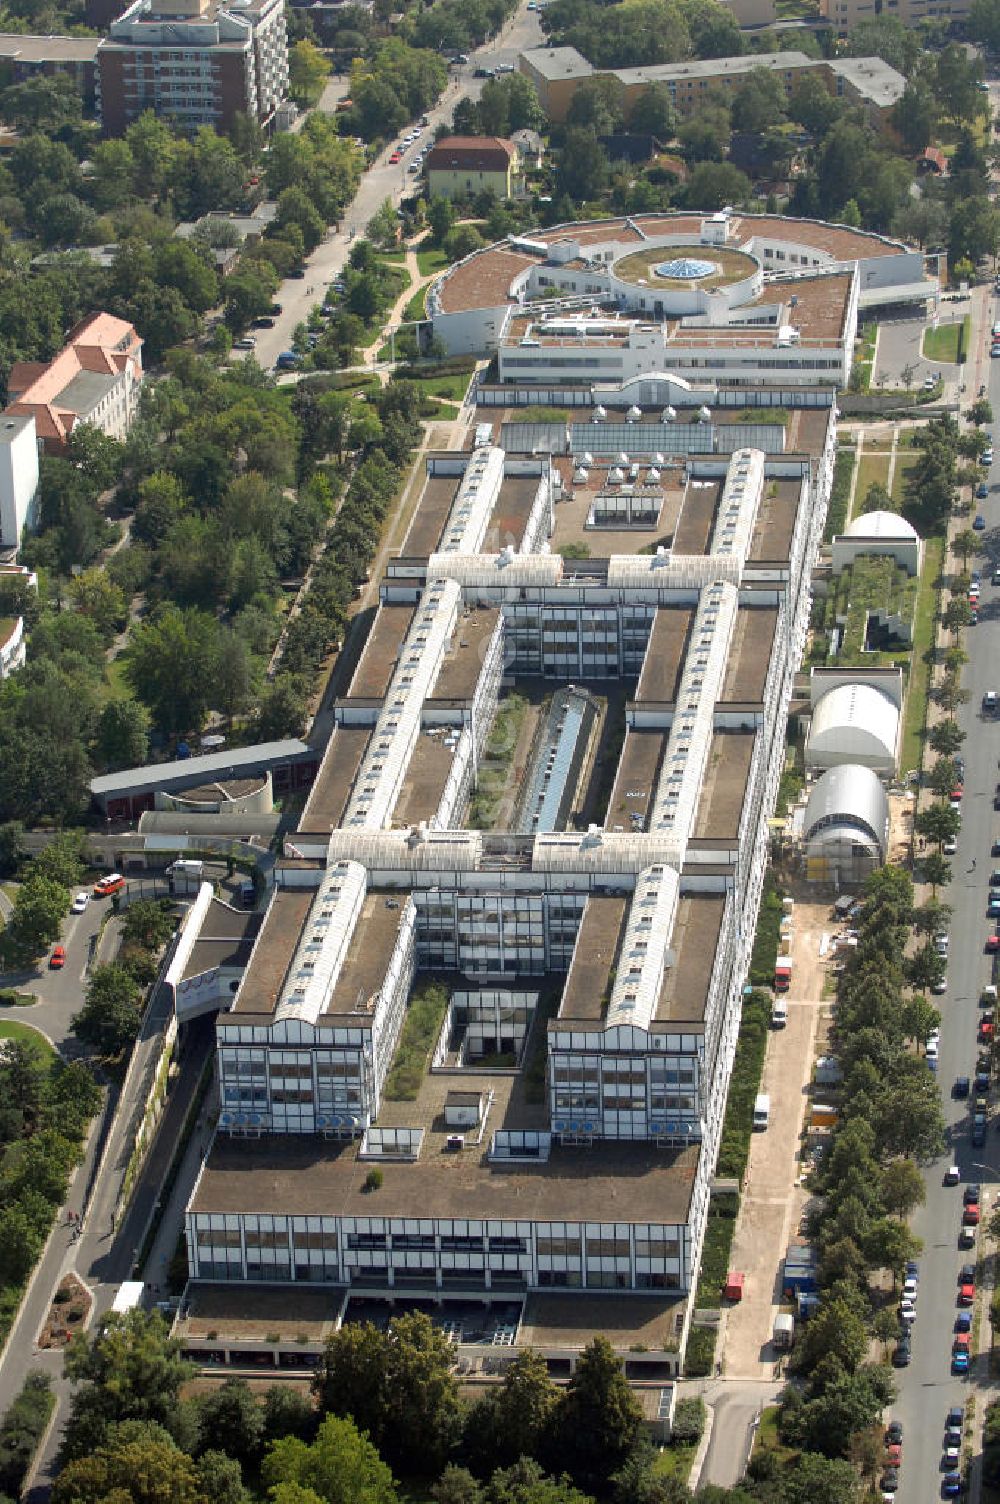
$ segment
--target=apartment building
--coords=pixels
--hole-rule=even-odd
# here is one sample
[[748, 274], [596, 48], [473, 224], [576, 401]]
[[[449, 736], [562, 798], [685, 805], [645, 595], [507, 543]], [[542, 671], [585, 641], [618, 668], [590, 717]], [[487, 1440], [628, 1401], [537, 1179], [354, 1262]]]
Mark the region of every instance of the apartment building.
[[113, 24], [98, 50], [103, 127], [108, 135], [118, 135], [147, 109], [190, 128], [206, 125], [225, 130], [239, 113], [267, 127], [288, 91], [288, 60], [284, 0], [150, 0], [136, 0]]
[[[32, 418], [36, 438], [48, 454], [63, 454], [70, 436], [77, 426], [85, 423], [118, 440], [124, 439], [136, 413], [143, 376], [141, 353], [143, 343], [132, 324], [102, 312], [90, 315], [72, 330], [64, 347], [49, 363], [15, 362], [8, 378], [9, 401], [0, 421]], [[9, 428], [6, 452], [12, 474], [15, 465], [25, 466], [28, 442], [22, 429]], [[0, 458], [0, 492], [3, 488], [4, 460]], [[21, 496], [27, 491], [27, 480], [21, 480]], [[20, 515], [25, 508], [15, 505], [14, 511]]]
[[[541, 1319], [540, 1300], [558, 1291], [654, 1298], [678, 1335], [695, 1281], [768, 845], [768, 824], [784, 759], [784, 718], [809, 619], [811, 566], [822, 532], [835, 448], [834, 390], [815, 387], [740, 394], [737, 411], [677, 377], [608, 386], [567, 425], [500, 420], [472, 451], [432, 454], [407, 535], [382, 580], [379, 607], [299, 823], [275, 869], [276, 887], [231, 1005], [216, 1018], [221, 1125], [185, 1214], [192, 1292], [210, 1304], [214, 1285], [324, 1285], [351, 1300], [518, 1301], [526, 1326]], [[557, 693], [544, 731], [509, 748], [511, 800], [490, 830], [472, 829], [466, 814], [503, 693], [548, 682]], [[428, 972], [448, 985], [448, 1005], [415, 1097], [386, 1090], [409, 999]], [[596, 746], [614, 746], [596, 821], [574, 822], [568, 812], [591, 807]], [[749, 409], [774, 399], [784, 420], [755, 422]]]
[[499, 137], [470, 137], [446, 136], [436, 142], [429, 152], [425, 164], [429, 195], [453, 198], [491, 191], [500, 199], [512, 198], [522, 191], [523, 177], [519, 147], [515, 141]]
[[913, 28], [923, 21], [932, 20], [948, 24], [966, 19], [970, 9], [969, 0], [820, 0], [820, 14], [828, 19], [838, 32], [846, 32], [863, 22], [883, 15], [897, 19], [908, 28]]
[[[520, 53], [518, 67], [533, 83], [543, 108], [552, 122], [564, 122], [571, 103], [581, 85], [592, 77], [611, 78], [620, 82], [626, 121], [639, 97], [652, 87], [665, 87], [675, 108], [683, 117], [695, 113], [712, 95], [730, 96], [738, 90], [750, 72], [763, 69], [779, 77], [787, 93], [807, 71], [816, 74], [832, 94], [845, 97], [863, 110], [869, 123], [879, 127], [906, 87], [903, 76], [880, 58], [816, 60], [800, 52], [757, 53], [709, 59], [617, 69], [596, 69], [573, 47], [539, 47]], [[827, 0], [830, 5], [856, 5], [861, 0]]]
[[99, 94], [97, 78], [96, 56], [99, 43], [98, 37], [74, 37], [59, 35], [40, 36], [3, 33], [0, 37], [0, 86], [29, 82], [40, 77], [67, 76], [81, 92], [85, 113], [99, 112]]

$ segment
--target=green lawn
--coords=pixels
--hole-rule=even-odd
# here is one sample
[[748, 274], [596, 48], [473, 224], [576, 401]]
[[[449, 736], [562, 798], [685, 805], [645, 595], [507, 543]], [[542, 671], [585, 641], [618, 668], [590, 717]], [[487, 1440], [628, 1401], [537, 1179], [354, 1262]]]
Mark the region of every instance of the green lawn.
[[891, 494], [897, 507], [901, 510], [903, 505], [906, 478], [909, 471], [917, 461], [917, 457], [903, 459], [898, 453], [891, 490]]
[[404, 321], [421, 320], [426, 317], [426, 286], [421, 286], [414, 294], [406, 305], [402, 316]]
[[852, 512], [853, 517], [859, 515], [865, 497], [870, 486], [877, 483], [888, 490], [889, 458], [888, 454], [869, 454], [866, 447], [859, 465]]
[[773, 1453], [780, 1464], [785, 1466], [799, 1455], [795, 1450], [784, 1445], [780, 1440], [778, 1432], [778, 1418], [779, 1408], [775, 1406], [763, 1408], [752, 1452], [756, 1454], [765, 1451]]
[[416, 379], [417, 384], [424, 395], [442, 398], [459, 403], [463, 401], [471, 379], [471, 374], [459, 373], [460, 374], [420, 377]]
[[902, 749], [900, 768], [903, 773], [920, 767], [923, 733], [926, 717], [930, 667], [925, 658], [933, 640], [938, 606], [938, 582], [943, 565], [944, 543], [941, 538], [928, 538], [924, 544], [924, 565], [920, 580], [914, 622], [914, 632], [906, 700]]
[[436, 248], [418, 249], [416, 253], [420, 275], [427, 276], [442, 270], [450, 264], [447, 256], [443, 250]]
[[685, 1484], [688, 1480], [698, 1444], [691, 1442], [666, 1445], [659, 1450], [653, 1464], [652, 1475], [657, 1478], [676, 1478]]
[[28, 1025], [10, 1019], [0, 1019], [0, 1039], [15, 1039], [31, 1048], [47, 1061], [55, 1060], [56, 1052], [41, 1033]]
[[941, 323], [938, 328], [925, 331], [923, 339], [923, 356], [928, 360], [955, 363], [958, 358], [961, 333], [964, 328], [964, 344], [967, 351], [969, 344], [970, 316], [966, 315], [961, 322]]

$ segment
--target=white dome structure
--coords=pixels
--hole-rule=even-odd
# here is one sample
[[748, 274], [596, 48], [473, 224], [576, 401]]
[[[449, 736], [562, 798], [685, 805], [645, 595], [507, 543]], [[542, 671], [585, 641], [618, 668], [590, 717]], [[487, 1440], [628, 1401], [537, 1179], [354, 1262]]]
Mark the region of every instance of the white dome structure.
[[889, 810], [887, 798], [881, 782], [872, 770], [858, 764], [849, 763], [826, 770], [810, 791], [801, 826], [808, 873], [810, 880], [851, 885], [863, 882], [874, 868], [885, 862], [888, 850]]
[[877, 510], [855, 517], [845, 530], [845, 536], [885, 539], [903, 539], [907, 541], [918, 540], [919, 536], [911, 524], [898, 514], [882, 510]]
[[900, 728], [900, 710], [887, 694], [868, 683], [840, 683], [827, 691], [815, 706], [805, 751], [806, 765], [815, 768], [833, 768], [844, 764], [853, 763], [887, 776], [895, 772]]

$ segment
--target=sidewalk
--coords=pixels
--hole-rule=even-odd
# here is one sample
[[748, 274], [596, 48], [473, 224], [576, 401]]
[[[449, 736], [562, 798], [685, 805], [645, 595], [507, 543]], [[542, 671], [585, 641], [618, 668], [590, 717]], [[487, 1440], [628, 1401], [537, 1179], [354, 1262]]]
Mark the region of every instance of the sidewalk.
[[788, 997], [788, 1023], [786, 1029], [770, 1031], [761, 1087], [771, 1098], [771, 1119], [768, 1131], [752, 1136], [750, 1154], [729, 1266], [746, 1274], [745, 1299], [723, 1313], [719, 1355], [723, 1373], [727, 1378], [775, 1379], [780, 1355], [771, 1344], [773, 1321], [781, 1301], [781, 1270], [786, 1247], [796, 1230], [808, 1194], [800, 1187], [800, 1137], [820, 1023], [829, 1017], [830, 1005], [822, 1000], [827, 967], [818, 955], [821, 935], [835, 930], [828, 904], [796, 903], [793, 913], [793, 981]]

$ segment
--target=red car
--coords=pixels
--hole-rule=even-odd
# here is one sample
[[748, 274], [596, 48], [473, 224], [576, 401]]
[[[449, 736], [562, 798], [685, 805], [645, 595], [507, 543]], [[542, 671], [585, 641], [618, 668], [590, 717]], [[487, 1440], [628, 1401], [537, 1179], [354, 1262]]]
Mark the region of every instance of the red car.
[[970, 1306], [974, 1303], [975, 1295], [975, 1287], [973, 1283], [964, 1283], [960, 1286], [958, 1299], [961, 1306]]
[[987, 953], [994, 953], [1000, 950], [1000, 934], [994, 933], [987, 936], [985, 947]]
[[967, 1204], [963, 1210], [963, 1223], [968, 1226], [973, 1226], [978, 1225], [980, 1218], [980, 1210], [978, 1205], [974, 1204]]
[[390, 155], [389, 160], [389, 164], [398, 164], [401, 160], [401, 153], [397, 150]]
[[50, 969], [61, 969], [64, 967], [66, 958], [64, 945], [56, 945], [54, 948], [50, 957], [49, 964]]
[[959, 1333], [954, 1337], [952, 1350], [953, 1354], [962, 1351], [968, 1352], [970, 1347], [970, 1333]]
[[902, 1446], [900, 1443], [886, 1444], [884, 1465], [890, 1467], [898, 1468], [902, 1462]]
[[964, 788], [962, 784], [957, 784], [952, 790], [950, 794], [950, 799], [959, 801], [963, 798]]
[[980, 1021], [979, 1032], [979, 1041], [986, 1042], [992, 1041], [994, 1034], [994, 1026], [992, 1020], [984, 1019]]

